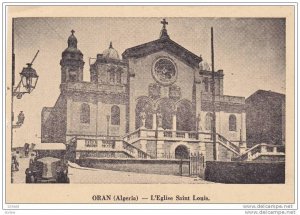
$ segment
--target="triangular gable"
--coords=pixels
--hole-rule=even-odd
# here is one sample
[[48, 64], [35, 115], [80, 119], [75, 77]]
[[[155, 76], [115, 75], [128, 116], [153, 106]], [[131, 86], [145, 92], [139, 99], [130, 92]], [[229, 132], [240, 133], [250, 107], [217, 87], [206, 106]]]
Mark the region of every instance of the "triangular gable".
[[123, 59], [134, 58], [138, 58], [146, 56], [150, 54], [152, 54], [162, 50], [166, 51], [176, 56], [187, 64], [193, 67], [199, 67], [199, 63], [203, 60], [199, 57], [170, 39], [168, 38], [162, 38], [157, 40], [156, 40], [127, 49], [124, 51], [122, 55]]

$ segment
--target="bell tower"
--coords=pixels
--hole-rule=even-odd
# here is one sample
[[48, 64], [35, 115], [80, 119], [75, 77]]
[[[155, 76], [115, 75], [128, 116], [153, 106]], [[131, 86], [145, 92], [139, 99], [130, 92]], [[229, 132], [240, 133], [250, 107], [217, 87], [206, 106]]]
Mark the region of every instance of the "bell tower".
[[70, 82], [79, 82], [83, 81], [83, 65], [84, 67], [83, 55], [81, 51], [77, 48], [77, 39], [74, 35], [75, 31], [73, 29], [68, 39], [68, 46], [62, 53], [62, 58], [60, 62], [61, 68], [61, 83]]

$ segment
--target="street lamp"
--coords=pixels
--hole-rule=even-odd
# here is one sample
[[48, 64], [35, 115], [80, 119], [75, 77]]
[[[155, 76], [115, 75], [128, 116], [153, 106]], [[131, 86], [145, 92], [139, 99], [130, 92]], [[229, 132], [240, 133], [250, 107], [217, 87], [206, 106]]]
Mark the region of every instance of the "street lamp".
[[[18, 84], [17, 87], [13, 87], [15, 86], [15, 63], [14, 42], [14, 26], [15, 20], [13, 17], [12, 22], [12, 67], [11, 98], [11, 153], [13, 150], [13, 129], [18, 128], [22, 127], [21, 126], [24, 122], [25, 116], [22, 110], [18, 116], [18, 120], [16, 124], [14, 126], [14, 113], [13, 109], [14, 105], [14, 99], [15, 95], [18, 99], [21, 99], [23, 95], [27, 93], [30, 94], [36, 86], [38, 80], [38, 76], [35, 69], [32, 68], [32, 65], [37, 56], [39, 52], [39, 49], [31, 62], [26, 65], [28, 66], [23, 68], [21, 74], [20, 72], [21, 79]], [[12, 184], [14, 180], [13, 177], [13, 170], [11, 167], [11, 182]]]
[[20, 72], [21, 79], [16, 88], [13, 89], [13, 96], [15, 96], [19, 99], [21, 99], [23, 95], [27, 93], [30, 94], [36, 86], [38, 79], [39, 75], [38, 77], [36, 70], [32, 68], [32, 65], [39, 52], [39, 49], [36, 54], [31, 63], [27, 63], [27, 67], [25, 67], [23, 68], [21, 74]]

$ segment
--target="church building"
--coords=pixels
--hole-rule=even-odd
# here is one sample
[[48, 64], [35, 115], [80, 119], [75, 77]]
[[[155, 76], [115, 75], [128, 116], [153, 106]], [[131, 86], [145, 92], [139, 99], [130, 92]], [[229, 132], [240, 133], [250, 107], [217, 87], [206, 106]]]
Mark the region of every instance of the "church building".
[[[68, 146], [72, 145], [77, 159], [89, 157], [108, 158], [168, 159], [186, 159], [192, 154], [202, 153], [206, 160], [222, 160], [227, 161], [239, 156], [246, 148], [246, 130], [245, 97], [228, 96], [223, 94], [223, 85], [224, 75], [223, 70], [217, 70], [214, 75], [215, 79], [216, 145], [213, 145], [212, 134], [213, 99], [212, 94], [212, 72], [208, 64], [204, 62], [198, 53], [194, 54], [171, 39], [167, 31], [167, 21], [163, 19], [159, 38], [144, 44], [138, 45], [127, 49], [120, 55], [111, 42], [103, 53], [97, 54], [95, 62], [90, 65], [90, 81], [83, 81], [83, 70], [85, 63], [73, 30], [67, 41], [68, 46], [62, 53], [62, 57], [60, 61], [61, 73], [60, 94], [54, 107], [44, 107], [42, 111], [42, 127], [41, 131], [42, 143], [53, 143], [62, 142]], [[215, 149], [216, 157], [213, 156]]]

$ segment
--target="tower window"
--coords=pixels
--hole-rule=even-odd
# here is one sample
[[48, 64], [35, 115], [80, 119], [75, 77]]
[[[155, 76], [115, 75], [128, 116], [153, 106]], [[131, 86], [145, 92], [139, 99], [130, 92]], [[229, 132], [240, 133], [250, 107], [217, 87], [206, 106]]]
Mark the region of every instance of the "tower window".
[[116, 74], [116, 82], [119, 84], [121, 84], [121, 71], [117, 71]]
[[114, 105], [113, 107], [112, 105], [111, 112], [111, 124], [114, 125], [120, 125], [120, 108], [118, 106]]
[[69, 73], [69, 81], [73, 82], [77, 81], [77, 75], [76, 71], [72, 70], [70, 70]]
[[109, 81], [110, 83], [114, 83], [115, 81], [115, 73], [112, 71], [110, 71], [109, 74]]
[[234, 115], [230, 115], [229, 118], [229, 131], [235, 131], [237, 130], [236, 126], [237, 128], [236, 123], [236, 116]]
[[205, 129], [208, 130], [212, 130], [212, 124], [213, 114], [211, 113], [207, 113], [205, 117]]
[[88, 104], [84, 103], [81, 106], [80, 121], [82, 123], [90, 123], [90, 106]]

